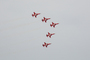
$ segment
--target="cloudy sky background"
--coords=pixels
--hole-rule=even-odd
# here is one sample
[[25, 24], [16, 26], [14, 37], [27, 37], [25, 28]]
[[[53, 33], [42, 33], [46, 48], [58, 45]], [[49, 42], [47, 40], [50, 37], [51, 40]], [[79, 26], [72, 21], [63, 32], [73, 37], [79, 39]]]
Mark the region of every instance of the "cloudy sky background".
[[[88, 0], [0, 0], [0, 60], [90, 60], [90, 36], [90, 1]], [[42, 45], [44, 42], [48, 42], [53, 43], [47, 47], [48, 48], [42, 47]], [[56, 34], [51, 37], [53, 38], [47, 38], [46, 35], [48, 32], [53, 33], [55, 33]], [[33, 12], [42, 13], [36, 17], [38, 18], [35, 18], [31, 16]], [[57, 28], [50, 27], [50, 24], [53, 22], [58, 23], [60, 24], [55, 27]], [[51, 18], [51, 19], [47, 21], [47, 23], [41, 21], [41, 19], [44, 17]]]

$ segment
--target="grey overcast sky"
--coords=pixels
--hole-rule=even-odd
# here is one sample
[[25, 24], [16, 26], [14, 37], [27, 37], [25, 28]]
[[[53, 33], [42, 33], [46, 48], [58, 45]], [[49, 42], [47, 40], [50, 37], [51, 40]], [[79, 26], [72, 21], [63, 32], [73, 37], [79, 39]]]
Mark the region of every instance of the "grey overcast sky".
[[[90, 0], [0, 0], [0, 60], [90, 60]], [[46, 48], [41, 45], [45, 42], [48, 42], [53, 43]], [[55, 33], [56, 34], [52, 36], [52, 38], [45, 37], [48, 32], [53, 33]], [[60, 24], [55, 27], [57, 28], [50, 27], [50, 24], [53, 22], [58, 23]], [[47, 21], [47, 23], [41, 21], [41, 19], [44, 17], [51, 18], [51, 19]], [[36, 18], [32, 17], [32, 13], [34, 12], [38, 13], [42, 13], [36, 17], [38, 18]]]

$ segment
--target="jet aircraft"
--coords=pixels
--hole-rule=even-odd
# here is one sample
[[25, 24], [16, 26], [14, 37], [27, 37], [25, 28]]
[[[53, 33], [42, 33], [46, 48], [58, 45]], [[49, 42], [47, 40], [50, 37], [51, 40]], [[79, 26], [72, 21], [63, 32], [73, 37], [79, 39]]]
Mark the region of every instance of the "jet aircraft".
[[36, 19], [37, 15], [41, 14], [39, 13], [32, 12], [35, 14], [32, 14], [32, 17], [36, 16], [35, 17]]
[[51, 39], [51, 36], [55, 34], [56, 33], [52, 33], [52, 34], [48, 32], [49, 33], [45, 35], [48, 37], [48, 35]]
[[45, 46], [46, 47], [52, 43], [48, 43], [44, 42], [45, 43], [41, 45], [44, 47]]
[[59, 24], [60, 23], [55, 23], [51, 22], [53, 23], [49, 25], [52, 27], [52, 25], [55, 29], [55, 25]]
[[47, 22], [47, 20], [51, 19], [49, 18], [47, 18], [43, 17], [42, 22], [44, 21]]

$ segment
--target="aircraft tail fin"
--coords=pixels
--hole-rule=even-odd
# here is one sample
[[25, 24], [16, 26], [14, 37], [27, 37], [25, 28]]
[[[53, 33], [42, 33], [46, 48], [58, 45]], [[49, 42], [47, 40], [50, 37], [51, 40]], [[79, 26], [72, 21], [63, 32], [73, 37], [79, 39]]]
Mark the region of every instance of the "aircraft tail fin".
[[42, 44], [43, 47], [46, 45]]
[[44, 19], [46, 18], [44, 17], [43, 17]]
[[52, 24], [49, 25], [52, 27]]
[[50, 38], [52, 37], [50, 36], [49, 36]]
[[34, 14], [31, 15], [34, 16]]
[[45, 19], [42, 19], [42, 23], [44, 20]]
[[45, 23], [47, 22], [46, 20]]
[[47, 35], [46, 35], [47, 37], [49, 36]]
[[55, 28], [55, 24], [53, 27]]
[[46, 45], [46, 49], [47, 47], [49, 45]]

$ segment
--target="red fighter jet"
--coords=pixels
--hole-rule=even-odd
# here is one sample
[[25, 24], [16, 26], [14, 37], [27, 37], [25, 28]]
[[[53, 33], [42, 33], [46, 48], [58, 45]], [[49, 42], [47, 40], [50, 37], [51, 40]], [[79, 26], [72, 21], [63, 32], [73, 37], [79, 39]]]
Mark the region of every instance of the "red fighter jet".
[[35, 14], [32, 14], [32, 17], [36, 16], [35, 17], [36, 19], [37, 15], [41, 14], [39, 13], [32, 12]]
[[51, 22], [53, 23], [49, 25], [52, 27], [52, 25], [55, 29], [55, 25], [59, 24], [60, 23], [55, 23]]
[[43, 17], [42, 22], [44, 21], [47, 22], [47, 20], [51, 19], [49, 18], [47, 18]]
[[49, 36], [51, 39], [51, 36], [55, 34], [55, 33], [50, 34], [49, 31], [47, 35], [46, 33], [47, 38]]
[[41, 45], [44, 47], [45, 46], [46, 47], [52, 43], [48, 43], [44, 42], [45, 43]]

